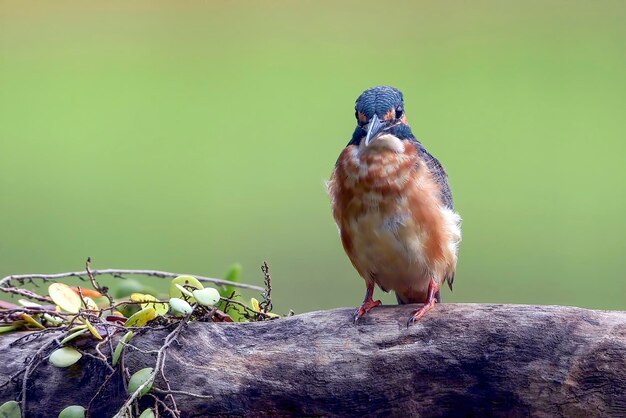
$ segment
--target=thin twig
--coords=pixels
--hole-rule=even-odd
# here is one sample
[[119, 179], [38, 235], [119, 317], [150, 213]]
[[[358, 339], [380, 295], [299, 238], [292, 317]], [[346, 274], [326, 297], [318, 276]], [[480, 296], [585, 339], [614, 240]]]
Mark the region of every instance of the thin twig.
[[174, 395], [172, 394], [182, 395], [203, 399], [214, 399], [214, 396], [210, 395], [203, 395], [185, 391], [167, 389], [169, 390], [164, 390], [156, 388], [154, 388], [151, 390], [158, 394], [167, 395]]
[[28, 364], [25, 370], [22, 383], [22, 390], [20, 403], [21, 403], [22, 416], [25, 418], [27, 409], [26, 406], [28, 386], [28, 380], [32, 371], [43, 361], [42, 354], [44, 352], [53, 344], [59, 345], [59, 343], [56, 338], [43, 345], [31, 359]]
[[247, 311], [263, 317], [266, 318], [271, 318], [272, 316], [264, 312], [256, 310], [239, 301], [229, 298], [221, 297], [220, 300], [233, 304], [240, 306], [246, 310]]
[[260, 306], [265, 314], [272, 310], [272, 303], [271, 294], [272, 290], [271, 283], [271, 276], [269, 272], [269, 268], [268, 263], [264, 261], [261, 267], [264, 277], [265, 290], [263, 293], [264, 301], [260, 303]]
[[9, 316], [13, 316], [21, 314], [37, 315], [46, 313], [51, 315], [60, 316], [68, 316], [72, 314], [58, 312], [53, 309], [46, 309], [42, 307], [21, 307], [17, 308], [4, 310], [0, 310], [0, 314], [2, 317]]
[[85, 356], [93, 359], [104, 364], [109, 370], [110, 371], [114, 371], [115, 369], [109, 365], [105, 358], [104, 361], [102, 358], [98, 356], [85, 351], [79, 350], [78, 350], [81, 354]]
[[163, 367], [166, 355], [166, 351], [177, 338], [180, 333], [186, 326], [190, 319], [192, 314], [189, 314], [180, 321], [172, 332], [166, 336], [163, 344], [158, 351], [157, 360], [152, 372], [146, 381], [138, 387], [128, 399], [123, 404], [114, 417], [115, 418], [121, 418], [129, 409], [135, 400], [140, 396], [142, 391], [149, 385], [153, 383], [157, 375], [160, 374]]
[[82, 304], [86, 310], [89, 310], [89, 306], [87, 304], [86, 299], [85, 301], [82, 291], [82, 289], [79, 285], [77, 288], [78, 294]]
[[86, 413], [87, 417], [90, 417], [90, 410], [93, 403], [108, 383], [111, 378], [115, 375], [116, 371], [115, 369], [114, 371], [109, 374], [105, 379], [103, 383], [97, 390], [89, 402], [86, 409]]
[[[171, 392], [171, 386], [165, 374], [165, 367], [161, 367], [160, 373], [167, 387], [168, 392], [165, 397], [166, 400], [169, 399], [171, 403], [172, 407], [171, 409], [175, 412], [175, 417], [180, 417], [180, 411], [178, 408], [175, 398]], [[167, 353], [168, 352], [164, 352], [163, 355], [163, 364], [164, 364]]]
[[5, 383], [0, 384], [0, 389], [7, 385], [12, 381], [18, 377], [18, 376], [26, 371], [27, 367], [24, 368], [11, 375]]
[[152, 394], [146, 394], [149, 396], [153, 398], [155, 402], [155, 406], [154, 410], [156, 418], [157, 417], [159, 417], [159, 411], [158, 407], [161, 406], [165, 412], [168, 412], [172, 417], [176, 418], [177, 416], [177, 412], [173, 410], [163, 401], [156, 396]]
[[[35, 274], [11, 275], [0, 279], [0, 291], [5, 291], [10, 288], [11, 281], [18, 280], [30, 280], [34, 279], [49, 280], [74, 277], [81, 278], [88, 275], [87, 271], [81, 271], [77, 272], [68, 272], [53, 274]], [[154, 270], [113, 269], [103, 269], [101, 270], [94, 270], [90, 271], [93, 276], [106, 275], [118, 276], [125, 275], [139, 275], [162, 278], [174, 278], [184, 274]], [[190, 274], [188, 274], [202, 282], [210, 282], [219, 285], [237, 287], [262, 292], [264, 288], [254, 285], [234, 282], [222, 279], [212, 278]]]
[[59, 332], [63, 332], [68, 330], [70, 326], [61, 326], [59, 327], [54, 327], [48, 328], [41, 330], [36, 331], [32, 331], [25, 335], [13, 341], [8, 345], [11, 347], [32, 341], [41, 337], [45, 334]]
[[109, 295], [107, 287], [100, 286], [97, 282], [94, 275], [91, 270], [91, 259], [92, 258], [88, 257], [85, 264], [86, 272], [94, 289], [107, 298], [109, 302], [109, 306], [113, 306], [113, 298]]
[[[52, 303], [52, 299], [47, 296], [43, 296], [29, 290], [13, 287], [5, 287], [0, 285], [0, 291], [7, 293], [16, 295], [23, 296], [30, 299], [41, 301], [49, 303]], [[7, 280], [7, 284], [9, 283]]]
[[[109, 370], [114, 371], [115, 369], [109, 364], [108, 359], [100, 349], [100, 346], [106, 343], [110, 338], [108, 335], [105, 339], [96, 344], [95, 349], [95, 350], [98, 354], [98, 356], [104, 363]], [[110, 354], [114, 353], [113, 352], [112, 350]]]
[[[4, 310], [0, 310], [0, 323], [5, 324], [15, 324], [15, 321], [23, 321], [24, 317], [22, 316], [25, 314], [33, 316], [43, 314], [48, 314], [54, 316], [58, 318], [68, 316], [68, 314], [66, 314], [37, 307], [23, 307], [17, 308]], [[40, 332], [45, 330], [37, 331], [35, 332]]]
[[151, 355], [158, 354], [158, 350], [145, 350], [138, 347], [130, 343], [125, 343], [121, 341], [120, 340], [120, 344], [127, 348], [141, 353], [147, 355]]

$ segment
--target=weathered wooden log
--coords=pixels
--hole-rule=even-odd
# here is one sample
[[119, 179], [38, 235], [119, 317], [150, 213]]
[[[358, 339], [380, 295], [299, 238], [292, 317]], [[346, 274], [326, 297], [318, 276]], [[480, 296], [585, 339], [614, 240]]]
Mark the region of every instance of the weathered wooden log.
[[[421, 320], [407, 329], [406, 320], [414, 306], [380, 307], [369, 313], [355, 325], [352, 321], [353, 308], [309, 313], [275, 321], [238, 324], [190, 323], [168, 349], [164, 370], [172, 389], [182, 416], [384, 416], [569, 416], [573, 417], [626, 416], [626, 312], [597, 311], [570, 307], [466, 304], [441, 304]], [[45, 360], [28, 373], [25, 417], [55, 417], [66, 406], [73, 404], [87, 405], [110, 372], [101, 360], [84, 355], [77, 364], [67, 369], [54, 368]], [[45, 357], [56, 345], [51, 334], [26, 343], [12, 344], [22, 333], [0, 336], [0, 385], [24, 367], [26, 359], [39, 351]], [[160, 347], [169, 330], [145, 331], [130, 342], [145, 352], [128, 348], [123, 363], [131, 372], [154, 365], [155, 355], [146, 352]], [[119, 368], [91, 404], [91, 417], [111, 417], [128, 397]], [[21, 374], [0, 389], [0, 403], [12, 399], [19, 400], [25, 374]], [[160, 376], [154, 387], [163, 390], [167, 387]], [[109, 358], [109, 345], [100, 347]], [[142, 399], [148, 406], [154, 399]]]

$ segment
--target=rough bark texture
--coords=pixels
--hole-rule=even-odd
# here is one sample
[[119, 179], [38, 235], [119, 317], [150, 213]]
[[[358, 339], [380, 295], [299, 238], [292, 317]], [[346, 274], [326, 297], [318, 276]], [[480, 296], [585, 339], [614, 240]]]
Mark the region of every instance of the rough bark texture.
[[[255, 416], [534, 416], [555, 417], [626, 416], [626, 312], [612, 312], [553, 306], [440, 304], [422, 320], [407, 329], [406, 320], [414, 306], [379, 307], [368, 314], [356, 326], [352, 322], [353, 308], [315, 312], [269, 322], [238, 324], [191, 323], [168, 350], [165, 371], [173, 389], [212, 396], [209, 400], [176, 394], [182, 416], [236, 415]], [[56, 369], [44, 361], [32, 372], [26, 399], [28, 417], [56, 417], [60, 410], [71, 404], [87, 404], [109, 372], [98, 360], [86, 356], [69, 369]], [[11, 344], [20, 334], [0, 336], [0, 385], [24, 366], [25, 359], [53, 339], [48, 336], [23, 344]], [[119, 408], [126, 396], [119, 371], [93, 403], [92, 416], [109, 417]], [[131, 342], [144, 350], [158, 349], [168, 331], [159, 329], [136, 336]], [[132, 371], [154, 365], [155, 356], [130, 350], [125, 357], [125, 365]], [[17, 382], [0, 387], [0, 402], [19, 398], [21, 374]], [[53, 341], [42, 353], [48, 353], [56, 346]], [[160, 378], [154, 386], [164, 388], [164, 381]], [[109, 356], [109, 347], [102, 349]]]

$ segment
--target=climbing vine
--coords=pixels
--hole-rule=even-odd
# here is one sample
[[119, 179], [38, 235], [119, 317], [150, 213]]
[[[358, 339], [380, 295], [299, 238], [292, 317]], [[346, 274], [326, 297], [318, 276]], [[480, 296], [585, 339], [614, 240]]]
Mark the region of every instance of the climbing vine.
[[[128, 394], [114, 418], [138, 417], [145, 418], [164, 416], [180, 417], [176, 395], [204, 398], [202, 394], [173, 390], [164, 369], [167, 351], [190, 322], [223, 322], [262, 321], [276, 319], [279, 315], [272, 313], [271, 278], [267, 263], [262, 264], [264, 287], [240, 283], [241, 267], [233, 264], [223, 279], [150, 270], [92, 269], [91, 260], [87, 259], [84, 271], [55, 274], [12, 275], [0, 280], [0, 292], [19, 298], [16, 303], [0, 301], [0, 333], [28, 331], [12, 342], [12, 346], [31, 343], [45, 335], [54, 334], [27, 362], [25, 367], [0, 384], [1, 388], [13, 382], [20, 387], [18, 398], [0, 405], [0, 417], [15, 418], [25, 416], [34, 372], [44, 361], [58, 368], [79, 367], [82, 357], [88, 357], [102, 363], [109, 371], [103, 383], [84, 405], [69, 405], [57, 415], [61, 418], [90, 417], [96, 399], [114, 377], [121, 375]], [[156, 330], [168, 332], [160, 348], [148, 352], [133, 345], [133, 338], [136, 334]], [[125, 366], [124, 358], [128, 349], [157, 356], [154, 366], [134, 371]], [[168, 295], [161, 294], [129, 276], [147, 276], [170, 280]], [[115, 294], [98, 282], [97, 277], [107, 275], [120, 281]], [[255, 298], [245, 301], [235, 289], [255, 290], [261, 292], [261, 302]], [[85, 286], [70, 286], [62, 281], [69, 278], [79, 278]], [[157, 379], [161, 383], [159, 388], [154, 385]]]

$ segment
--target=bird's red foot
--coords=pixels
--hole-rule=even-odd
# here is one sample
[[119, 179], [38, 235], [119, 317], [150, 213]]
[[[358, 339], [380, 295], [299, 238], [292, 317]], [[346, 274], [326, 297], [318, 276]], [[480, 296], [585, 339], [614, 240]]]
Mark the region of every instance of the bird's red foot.
[[428, 296], [426, 301], [422, 307], [414, 311], [409, 319], [407, 323], [407, 328], [413, 323], [417, 321], [423, 317], [427, 312], [433, 308], [436, 302], [436, 294], [439, 289], [439, 285], [431, 278], [429, 285], [428, 292]]
[[373, 282], [367, 284], [366, 292], [363, 303], [359, 309], [355, 312], [354, 321], [355, 324], [358, 320], [360, 318], [372, 309], [380, 305], [382, 301], [378, 300], [374, 301], [373, 299], [374, 283]]
[[433, 300], [432, 302], [424, 304], [422, 307], [414, 311], [412, 315], [409, 319], [407, 323], [407, 327], [408, 327], [413, 323], [417, 321], [425, 315], [428, 311], [434, 307], [435, 303]]
[[381, 303], [380, 299], [375, 301], [371, 299], [364, 301], [364, 303], [357, 310], [355, 314], [354, 320], [355, 324], [358, 320], [358, 319], [365, 315], [367, 312], [381, 304]]

